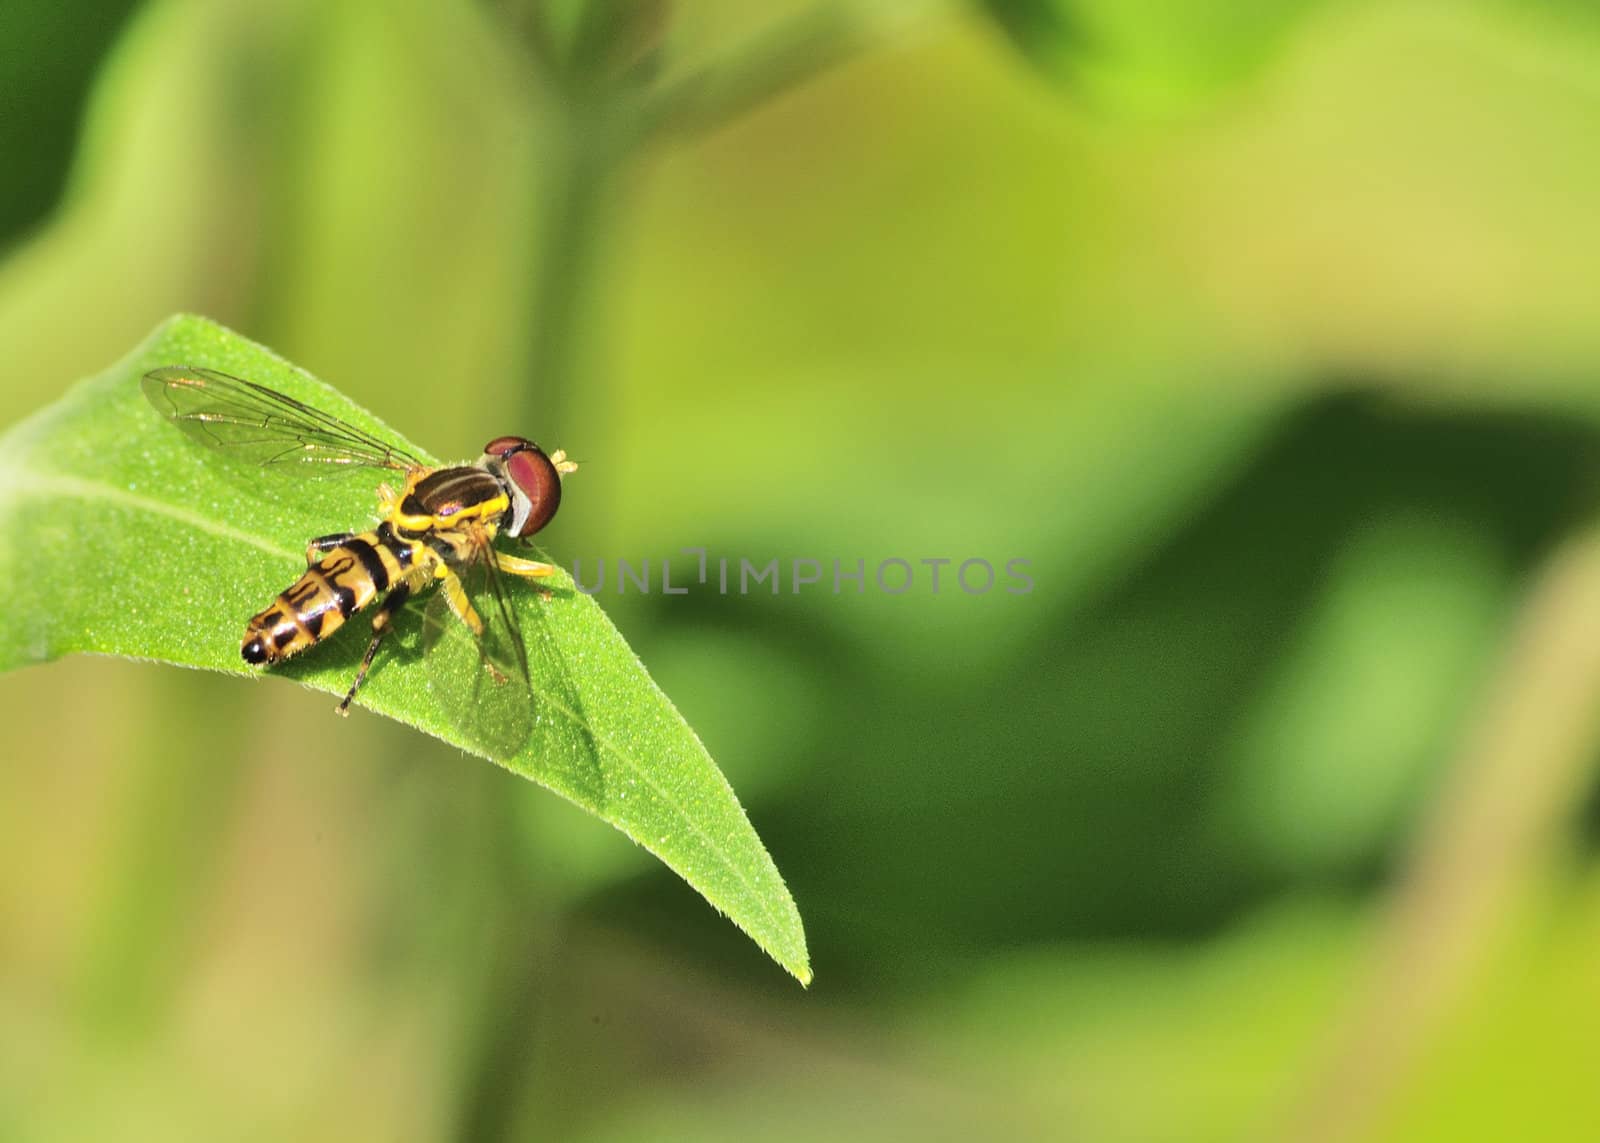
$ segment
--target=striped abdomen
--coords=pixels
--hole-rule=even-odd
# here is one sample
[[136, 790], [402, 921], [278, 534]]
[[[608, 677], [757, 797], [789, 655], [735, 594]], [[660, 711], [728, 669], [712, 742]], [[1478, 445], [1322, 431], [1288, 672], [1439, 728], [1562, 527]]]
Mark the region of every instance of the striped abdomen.
[[337, 630], [352, 615], [389, 589], [411, 567], [419, 548], [396, 539], [386, 523], [376, 530], [351, 537], [331, 549], [268, 607], [249, 621], [240, 653], [251, 664], [275, 663], [301, 652]]

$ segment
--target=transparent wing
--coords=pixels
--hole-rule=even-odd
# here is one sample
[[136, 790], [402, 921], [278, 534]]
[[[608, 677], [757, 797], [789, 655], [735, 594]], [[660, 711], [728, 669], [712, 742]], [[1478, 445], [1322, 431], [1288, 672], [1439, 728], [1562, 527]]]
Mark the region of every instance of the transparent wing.
[[213, 370], [198, 367], [172, 366], [149, 371], [141, 381], [148, 401], [173, 424], [195, 440], [239, 460], [260, 465], [297, 464], [322, 467], [327, 472], [357, 465], [402, 470], [424, 466], [420, 460], [397, 446], [272, 389]]
[[423, 647], [427, 660], [430, 684], [443, 709], [455, 720], [462, 734], [492, 757], [504, 760], [514, 757], [528, 741], [535, 722], [535, 707], [525, 642], [489, 539], [481, 531], [474, 534], [474, 554], [465, 564], [451, 565], [460, 577], [466, 598], [482, 625], [479, 634], [451, 606], [448, 583], [437, 588], [425, 614]]

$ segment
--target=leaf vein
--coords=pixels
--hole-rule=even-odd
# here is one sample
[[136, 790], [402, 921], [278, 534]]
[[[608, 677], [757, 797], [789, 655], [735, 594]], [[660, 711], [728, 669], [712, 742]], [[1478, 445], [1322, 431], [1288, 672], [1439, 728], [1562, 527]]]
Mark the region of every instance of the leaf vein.
[[138, 511], [166, 517], [216, 537], [249, 545], [274, 556], [295, 559], [297, 554], [267, 539], [209, 518], [190, 509], [149, 498], [104, 482], [50, 472], [28, 472], [11, 467], [0, 470], [0, 491], [27, 496], [55, 495], [83, 500], [112, 503]]

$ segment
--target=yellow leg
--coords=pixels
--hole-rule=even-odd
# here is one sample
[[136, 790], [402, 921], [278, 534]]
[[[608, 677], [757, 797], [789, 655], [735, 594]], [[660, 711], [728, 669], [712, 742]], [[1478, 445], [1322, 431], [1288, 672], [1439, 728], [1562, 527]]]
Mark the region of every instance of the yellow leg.
[[460, 579], [448, 565], [440, 563], [436, 575], [441, 581], [440, 587], [452, 612], [479, 638], [483, 636], [484, 624], [468, 597]]
[[[483, 622], [467, 595], [460, 579], [448, 566], [441, 564], [436, 574], [441, 581], [439, 589], [444, 595], [448, 605], [457, 618], [467, 626], [477, 638], [482, 639], [485, 630]], [[503, 684], [508, 678], [494, 663], [485, 659], [485, 665], [496, 682]]]
[[557, 570], [554, 565], [520, 558], [496, 551], [495, 556], [499, 569], [508, 574], [526, 578], [534, 578], [547, 577], [555, 574]]

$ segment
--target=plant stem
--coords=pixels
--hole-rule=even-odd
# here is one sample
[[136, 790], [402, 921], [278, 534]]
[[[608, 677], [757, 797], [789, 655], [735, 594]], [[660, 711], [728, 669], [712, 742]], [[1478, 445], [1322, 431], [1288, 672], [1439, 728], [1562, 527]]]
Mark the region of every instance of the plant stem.
[[[541, 197], [532, 275], [533, 301], [525, 363], [527, 383], [519, 388], [516, 423], [535, 427], [544, 442], [568, 439], [571, 395], [587, 374], [584, 358], [596, 311], [616, 174], [626, 157], [612, 128], [617, 113], [604, 96], [568, 91], [557, 94], [558, 115]], [[545, 1036], [539, 1028], [545, 1010], [546, 970], [556, 941], [554, 896], [531, 883], [520, 817], [503, 806], [486, 816], [485, 876], [496, 899], [490, 928], [497, 940], [483, 979], [470, 990], [465, 1003], [477, 1009], [464, 1051], [468, 1065], [459, 1088], [458, 1122], [463, 1139], [488, 1141], [510, 1137], [519, 1121]]]
[[1461, 1000], [1522, 890], [1537, 877], [1591, 784], [1600, 744], [1600, 528], [1594, 528], [1559, 548], [1531, 589], [1507, 655], [1481, 706], [1481, 716], [1444, 783], [1390, 903], [1366, 974], [1349, 1002], [1335, 1047], [1296, 1108], [1288, 1130], [1271, 1137], [1318, 1143], [1368, 1138], [1437, 1039], [1441, 1025]]
[[804, 12], [745, 46], [736, 57], [717, 63], [663, 86], [646, 100], [640, 126], [645, 136], [672, 135], [692, 136], [712, 132], [752, 112], [768, 102], [873, 49], [878, 48], [910, 28], [926, 23], [929, 17], [952, 7], [948, 0], [911, 0], [882, 8], [862, 4], [835, 4]]
[[[606, 54], [596, 41], [612, 8], [597, 2], [579, 36], [578, 69], [560, 63], [537, 4], [529, 11], [530, 55], [542, 68], [555, 109], [552, 145], [546, 158], [532, 275], [533, 301], [517, 424], [534, 426], [545, 441], [582, 437], [568, 421], [574, 389], [599, 383], [585, 361], [602, 299], [597, 291], [619, 205], [617, 197], [622, 178], [654, 138], [710, 131], [882, 41], [886, 31], [907, 22], [863, 15], [864, 8], [837, 7], [786, 24], [736, 57], [662, 90], [599, 82], [591, 64]], [[507, 865], [485, 871], [497, 893], [500, 955], [493, 959], [489, 979], [468, 998], [480, 1008], [465, 1052], [470, 1065], [461, 1085], [459, 1121], [465, 1138], [487, 1140], [507, 1137], [517, 1126], [544, 1035], [538, 1031], [548, 985], [546, 969], [555, 943], [549, 915], [529, 907], [530, 878], [516, 863], [527, 860], [514, 832], [522, 827], [513, 813], [492, 813], [485, 829], [494, 835], [488, 850]], [[591, 395], [586, 404], [604, 405]]]
[[568, 398], [583, 374], [583, 353], [596, 299], [594, 290], [601, 271], [618, 158], [606, 109], [584, 102], [565, 102], [547, 171], [549, 176], [540, 205], [540, 222], [533, 274], [533, 301], [526, 364], [527, 385], [523, 387], [519, 423], [539, 426], [539, 432], [551, 440], [561, 439], [567, 430]]

